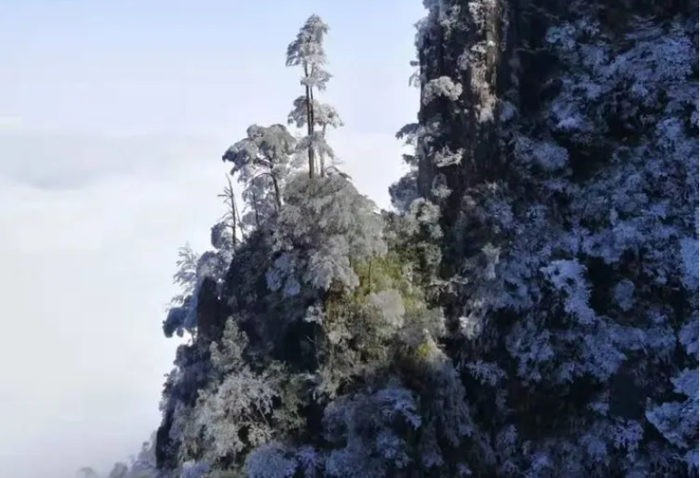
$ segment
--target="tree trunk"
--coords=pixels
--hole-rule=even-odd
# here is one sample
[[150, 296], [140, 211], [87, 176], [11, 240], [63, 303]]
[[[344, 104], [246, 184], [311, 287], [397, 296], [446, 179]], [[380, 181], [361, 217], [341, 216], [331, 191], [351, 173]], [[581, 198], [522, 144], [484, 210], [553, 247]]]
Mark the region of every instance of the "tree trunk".
[[237, 234], [236, 236], [237, 224], [236, 212], [235, 203], [232, 195], [232, 221], [231, 225], [232, 235], [232, 246], [235, 248], [237, 245]]
[[282, 205], [281, 199], [280, 190], [277, 179], [272, 174], [272, 180], [274, 189], [277, 208], [278, 212], [281, 209]]
[[259, 228], [260, 226], [260, 219], [259, 215], [258, 202], [257, 195], [254, 191], [253, 193], [253, 197], [254, 201], [253, 202], [255, 213], [256, 226]]
[[368, 265], [368, 292], [371, 293], [372, 291], [372, 260], [370, 257]]
[[[308, 155], [309, 171], [309, 177], [314, 178], [314, 162], [315, 164], [313, 145], [311, 141], [313, 137], [314, 128], [313, 123], [313, 108], [312, 104], [313, 98], [313, 92], [311, 87], [307, 84], [305, 88], [307, 111], [307, 133], [309, 137]], [[305, 63], [304, 70], [305, 78], [308, 78], [308, 68]]]
[[[320, 169], [319, 173], [320, 177], [324, 177], [325, 175], [325, 159], [323, 151], [319, 152]], [[322, 127], [322, 136], [325, 141], [326, 127], [325, 123]]]
[[235, 197], [231, 181], [229, 176], [227, 175], [229, 202], [231, 210], [231, 222], [232, 240], [232, 244], [234, 248], [237, 246], [237, 237], [236, 233], [237, 225], [237, 213], [236, 208]]

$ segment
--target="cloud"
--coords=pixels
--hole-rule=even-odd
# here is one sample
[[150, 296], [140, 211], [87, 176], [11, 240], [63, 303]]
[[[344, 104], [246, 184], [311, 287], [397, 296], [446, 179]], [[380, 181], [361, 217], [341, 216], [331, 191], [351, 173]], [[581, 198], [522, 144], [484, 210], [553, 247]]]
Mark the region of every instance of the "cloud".
[[[0, 156], [9, 150], [25, 152], [0, 165], [0, 289], [5, 291], [3, 307], [9, 333], [0, 353], [0, 421], [5, 433], [0, 434], [0, 468], [17, 478], [72, 477], [80, 466], [91, 465], [103, 469], [135, 452], [159, 423], [158, 405], [164, 374], [170, 370], [177, 341], [164, 339], [161, 329], [165, 306], [175, 291], [170, 279], [175, 270], [176, 249], [188, 240], [197, 251], [208, 249], [209, 229], [224, 211], [216, 195], [224, 185], [227, 168], [218, 158], [230, 141], [220, 138], [173, 138], [162, 136], [107, 138], [96, 136], [50, 136], [28, 133], [15, 143], [0, 140]], [[386, 189], [401, 173], [400, 147], [391, 135], [353, 134], [339, 130], [331, 140], [358, 189], [386, 208], [389, 203]]]
[[126, 175], [162, 175], [179, 162], [196, 162], [209, 164], [221, 155], [218, 150], [223, 150], [224, 142], [218, 144], [216, 138], [160, 135], [125, 136], [104, 136], [80, 134], [58, 134], [23, 132], [19, 131], [9, 132], [0, 132], [0, 175], [10, 180], [37, 188], [58, 190], [82, 188], [102, 178], [117, 174]]
[[21, 127], [23, 123], [23, 118], [18, 115], [8, 115], [0, 114], [0, 131], [5, 130], [12, 130]]
[[[3, 304], [12, 338], [0, 348], [0, 361], [4, 364], [0, 381], [0, 420], [6, 433], [0, 434], [0, 468], [15, 477], [73, 477], [76, 468], [88, 463], [104, 468], [136, 451], [159, 423], [158, 403], [164, 375], [170, 369], [177, 342], [165, 340], [160, 330], [165, 305], [175, 291], [169, 278], [174, 271], [177, 247], [188, 241], [201, 250], [208, 245], [208, 228], [222, 212], [216, 194], [224, 182], [224, 167], [213, 153], [220, 148], [217, 143], [195, 142], [183, 144], [178, 154], [171, 153], [174, 143], [152, 138], [146, 141], [150, 148], [130, 149], [134, 139], [112, 140], [115, 149], [130, 152], [128, 168], [108, 160], [102, 169], [92, 169], [69, 189], [37, 187], [30, 172], [0, 177], [0, 262], [0, 287], [5, 291]], [[72, 172], [84, 173], [83, 164], [74, 160], [73, 141], [51, 148], [62, 178], [70, 181]], [[99, 138], [84, 137], [85, 144], [103, 144]], [[145, 167], [153, 153], [163, 161]], [[27, 140], [42, 141], [42, 135]]]

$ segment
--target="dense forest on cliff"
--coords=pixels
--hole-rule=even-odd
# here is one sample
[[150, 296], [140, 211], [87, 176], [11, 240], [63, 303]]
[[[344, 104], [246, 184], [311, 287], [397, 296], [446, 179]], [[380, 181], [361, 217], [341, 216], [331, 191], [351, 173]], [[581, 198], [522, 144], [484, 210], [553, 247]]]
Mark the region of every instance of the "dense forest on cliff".
[[199, 254], [182, 249], [176, 281], [183, 287], [163, 323], [165, 335], [186, 335], [164, 388], [161, 427], [133, 465], [116, 465], [111, 478], [158, 477], [464, 477], [694, 476], [698, 470], [698, 3], [681, 1], [424, 0], [428, 15], [417, 24], [414, 84], [422, 91], [417, 120], [398, 131], [410, 171], [390, 188], [394, 210], [384, 212], [359, 193], [337, 164], [325, 132], [343, 125], [338, 111], [322, 101], [324, 89], [332, 86], [322, 43], [329, 29], [318, 16], [311, 16], [287, 48], [287, 65], [300, 71], [300, 95], [278, 125], [252, 125], [223, 155], [234, 178], [222, 195], [229, 213], [211, 229], [212, 250]]

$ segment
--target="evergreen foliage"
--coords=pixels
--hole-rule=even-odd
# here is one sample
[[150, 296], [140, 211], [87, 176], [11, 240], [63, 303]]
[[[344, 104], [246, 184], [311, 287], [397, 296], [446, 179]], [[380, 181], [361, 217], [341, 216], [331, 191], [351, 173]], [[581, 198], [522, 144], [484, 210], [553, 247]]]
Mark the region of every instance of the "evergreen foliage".
[[[326, 141], [326, 131], [328, 126], [336, 128], [343, 125], [339, 115], [332, 106], [318, 102], [315, 98], [315, 93], [325, 90], [327, 83], [332, 76], [325, 68], [327, 61], [323, 44], [324, 38], [328, 31], [328, 26], [316, 15], [311, 15], [299, 31], [295, 40], [288, 45], [286, 62], [287, 66], [300, 66], [303, 72], [300, 82], [306, 93], [293, 101], [294, 109], [289, 113], [288, 124], [294, 124], [299, 128], [307, 126], [307, 134], [298, 142], [298, 153], [307, 153], [309, 178], [313, 178], [317, 174], [323, 177], [326, 172], [325, 157], [334, 158], [334, 153]], [[322, 131], [316, 131], [315, 126], [320, 126]], [[315, 164], [318, 157], [319, 165]]]
[[[302, 67], [305, 95], [297, 98], [287, 121], [308, 131], [298, 142], [282, 125], [254, 127], [224, 155], [243, 187], [245, 233], [237, 234], [235, 204], [226, 222], [212, 228], [212, 250], [199, 256], [183, 248], [174, 280], [182, 286], [163, 325], [165, 334], [190, 332], [190, 342], [181, 346], [163, 392], [163, 418], [154, 452], [160, 477], [249, 477], [260, 478], [484, 476], [694, 476], [698, 468], [697, 24], [682, 3], [650, 1], [618, 8], [602, 1], [541, 2], [426, 0], [427, 17], [417, 24], [417, 82], [422, 89], [418, 122], [402, 128], [396, 136], [404, 141], [409, 172], [390, 188], [395, 212], [379, 211], [346, 177], [323, 163], [333, 153], [326, 141], [326, 128], [343, 125], [334, 109], [313, 99], [329, 80], [323, 43], [329, 27], [312, 14], [288, 48], [287, 65]], [[294, 171], [293, 152], [305, 154], [310, 174]], [[129, 468], [118, 464], [113, 476], [133, 478]]]

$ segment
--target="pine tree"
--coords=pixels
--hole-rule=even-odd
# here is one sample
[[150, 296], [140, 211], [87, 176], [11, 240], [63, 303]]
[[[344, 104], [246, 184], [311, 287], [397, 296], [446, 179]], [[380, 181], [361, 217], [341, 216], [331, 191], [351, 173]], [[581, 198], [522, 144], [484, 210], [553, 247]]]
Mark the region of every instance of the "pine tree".
[[[311, 15], [299, 31], [295, 40], [288, 45], [286, 62], [287, 66], [302, 66], [303, 74], [300, 83], [304, 86], [305, 94], [294, 101], [294, 109], [290, 112], [288, 120], [289, 124], [295, 124], [299, 127], [307, 126], [307, 134], [299, 144], [299, 150], [306, 150], [308, 158], [309, 177], [313, 178], [316, 174], [315, 156], [319, 156], [320, 166], [318, 174], [322, 177], [325, 173], [325, 156], [333, 157], [333, 151], [328, 145], [325, 138], [327, 126], [336, 127], [343, 125], [333, 106], [320, 103], [314, 98], [315, 92], [325, 90], [327, 82], [332, 77], [324, 68], [327, 60], [323, 46], [324, 35], [328, 32], [328, 26], [316, 15]], [[321, 132], [316, 131], [315, 126], [321, 126]]]
[[[268, 127], [253, 125], [247, 129], [247, 137], [231, 146], [223, 156], [223, 161], [231, 161], [234, 165], [230, 174], [237, 174], [239, 181], [245, 184], [244, 198], [255, 211], [256, 225], [260, 225], [262, 215], [268, 216], [272, 212], [278, 212], [282, 205], [282, 189], [291, 167], [290, 160], [295, 148], [296, 141], [283, 125], [275, 124]], [[273, 204], [265, 204], [269, 197]]]
[[287, 121], [308, 129], [306, 138], [295, 145], [309, 159], [309, 174], [288, 174], [293, 143], [279, 140], [280, 133], [256, 126], [226, 154], [241, 182], [248, 210], [242, 222], [252, 226], [231, 257], [217, 251], [183, 262], [182, 280], [188, 287], [181, 307], [189, 320], [172, 320], [172, 326], [206, 318], [219, 333], [199, 333], [178, 349], [176, 367], [166, 382], [157, 451], [159, 467], [180, 476], [322, 477], [449, 476], [691, 476], [697, 473], [698, 370], [697, 175], [697, 25], [677, 3], [642, 2], [620, 25], [608, 21], [625, 13], [601, 0], [559, 4], [487, 1], [427, 0], [428, 17], [418, 24], [420, 119], [397, 134], [414, 150], [404, 157], [411, 171], [391, 189], [397, 213], [380, 212], [342, 176], [324, 165], [326, 127], [341, 125], [336, 111], [313, 98], [329, 80], [321, 43], [328, 27], [313, 15], [290, 46], [287, 64], [303, 66], [305, 95], [297, 99]]

